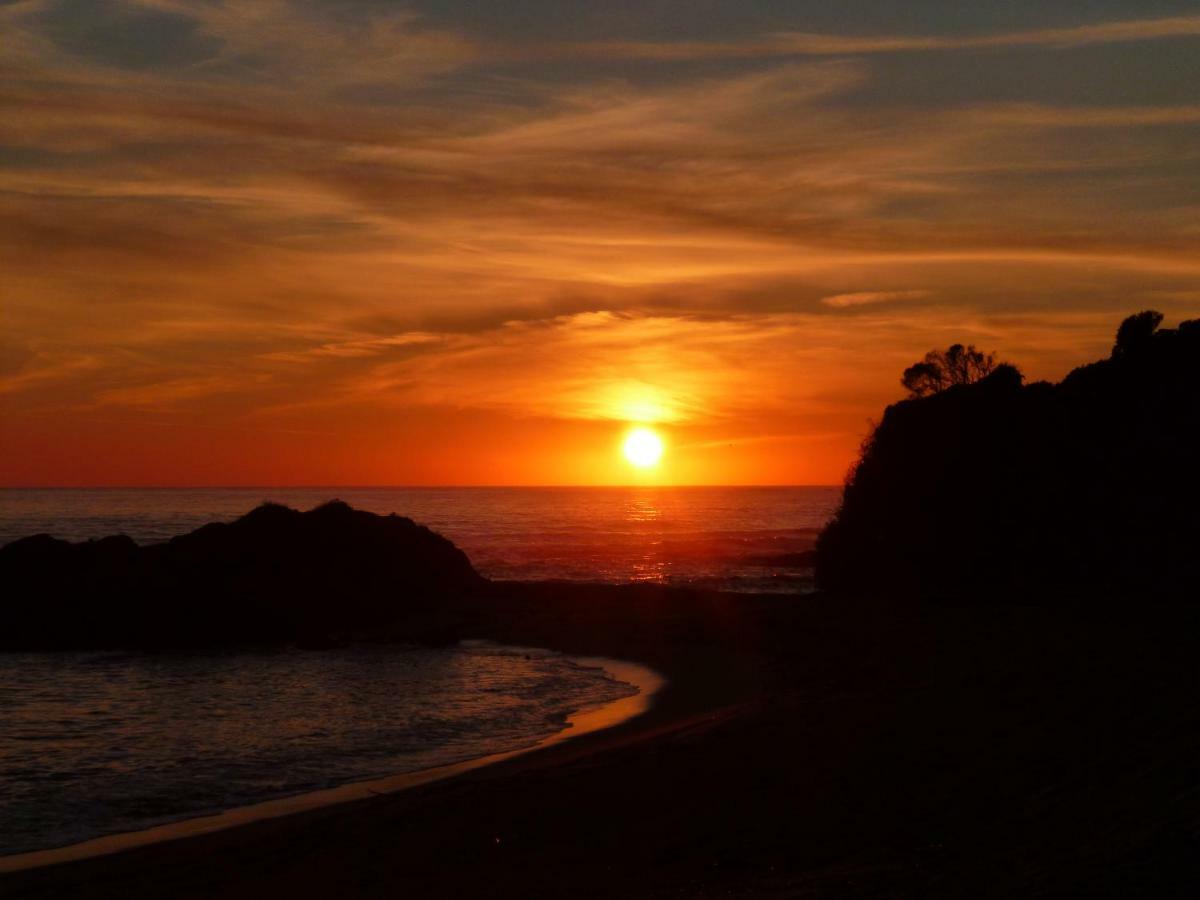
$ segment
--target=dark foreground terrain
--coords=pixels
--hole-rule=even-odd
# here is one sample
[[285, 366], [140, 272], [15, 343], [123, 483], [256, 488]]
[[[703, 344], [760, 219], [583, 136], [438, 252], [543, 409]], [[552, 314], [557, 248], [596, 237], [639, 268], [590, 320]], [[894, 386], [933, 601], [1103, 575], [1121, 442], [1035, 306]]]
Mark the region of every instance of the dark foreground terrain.
[[686, 593], [655, 589], [535, 585], [493, 588], [493, 615], [476, 623], [482, 637], [645, 661], [673, 679], [653, 711], [624, 725], [431, 786], [81, 862], [0, 877], [5, 900], [39, 898], [668, 897], [1193, 897], [1200, 879], [1200, 611], [1169, 605], [1139, 610], [1003, 606], [878, 608], [848, 601]]

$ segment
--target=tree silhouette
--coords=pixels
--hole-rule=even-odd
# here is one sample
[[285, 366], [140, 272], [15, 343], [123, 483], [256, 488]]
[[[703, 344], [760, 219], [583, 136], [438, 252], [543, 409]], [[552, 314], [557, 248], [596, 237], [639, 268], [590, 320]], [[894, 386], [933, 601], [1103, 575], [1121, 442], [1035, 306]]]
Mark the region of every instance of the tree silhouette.
[[1146, 346], [1160, 325], [1164, 317], [1162, 313], [1152, 310], [1145, 310], [1126, 318], [1121, 324], [1117, 333], [1112, 354], [1115, 358], [1135, 351], [1140, 347]]
[[954, 344], [944, 351], [932, 350], [926, 354], [923, 360], [905, 369], [901, 381], [912, 397], [922, 397], [937, 393], [955, 385], [970, 384], [981, 380], [993, 372], [997, 365], [994, 354], [981, 352], [971, 345]]

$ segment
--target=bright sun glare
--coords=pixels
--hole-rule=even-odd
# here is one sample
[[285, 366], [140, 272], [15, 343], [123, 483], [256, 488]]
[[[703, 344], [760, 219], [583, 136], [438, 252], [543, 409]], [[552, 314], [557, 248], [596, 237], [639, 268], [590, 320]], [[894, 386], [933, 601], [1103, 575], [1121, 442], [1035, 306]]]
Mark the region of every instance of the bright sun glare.
[[632, 464], [641, 468], [647, 468], [656, 464], [662, 456], [663, 450], [663, 443], [660, 437], [653, 431], [643, 426], [632, 430], [627, 436], [623, 445], [623, 452], [627, 460]]

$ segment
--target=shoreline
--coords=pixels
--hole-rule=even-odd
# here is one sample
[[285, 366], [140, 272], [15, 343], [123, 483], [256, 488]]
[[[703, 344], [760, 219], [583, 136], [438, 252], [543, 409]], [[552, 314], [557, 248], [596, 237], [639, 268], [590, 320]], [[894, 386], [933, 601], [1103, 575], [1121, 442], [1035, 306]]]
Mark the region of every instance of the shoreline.
[[541, 750], [631, 721], [651, 710], [655, 696], [669, 683], [664, 675], [644, 664], [610, 657], [562, 654], [563, 658], [581, 667], [602, 669], [609, 677], [637, 688], [637, 693], [593, 707], [587, 707], [570, 714], [559, 731], [531, 745], [441, 766], [390, 775], [236, 807], [213, 814], [190, 817], [144, 829], [101, 836], [76, 843], [0, 857], [0, 875], [70, 863], [209, 834], [351, 802], [387, 795], [445, 780]]

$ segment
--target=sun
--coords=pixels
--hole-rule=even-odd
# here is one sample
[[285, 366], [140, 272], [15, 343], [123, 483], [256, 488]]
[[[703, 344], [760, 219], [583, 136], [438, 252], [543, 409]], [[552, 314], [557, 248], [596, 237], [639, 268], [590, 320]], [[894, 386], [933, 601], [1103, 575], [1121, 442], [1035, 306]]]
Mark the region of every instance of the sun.
[[643, 427], [638, 427], [629, 432], [622, 447], [625, 458], [633, 465], [642, 468], [649, 468], [658, 463], [663, 453], [664, 448], [662, 440], [653, 430]]

